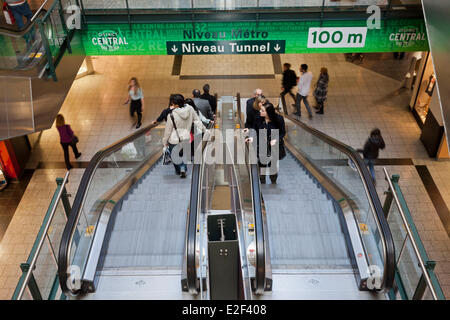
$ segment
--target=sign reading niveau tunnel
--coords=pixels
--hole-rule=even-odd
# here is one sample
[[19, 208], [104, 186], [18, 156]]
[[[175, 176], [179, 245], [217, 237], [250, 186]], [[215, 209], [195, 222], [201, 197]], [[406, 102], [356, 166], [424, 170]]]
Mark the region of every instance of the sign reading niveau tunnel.
[[248, 41], [167, 41], [166, 45], [167, 47], [167, 55], [179, 55], [212, 54], [270, 54], [285, 53], [285, 40], [250, 40]]
[[207, 54], [255, 54], [349, 52], [380, 52], [425, 51], [429, 49], [424, 22], [419, 19], [392, 19], [385, 21], [380, 29], [369, 29], [366, 24], [366, 20], [337, 20], [323, 21], [322, 25], [317, 21], [290, 21], [230, 22], [180, 23], [146, 23], [129, 25], [125, 24], [89, 24], [86, 29], [82, 31], [83, 42], [87, 55], [184, 55]]

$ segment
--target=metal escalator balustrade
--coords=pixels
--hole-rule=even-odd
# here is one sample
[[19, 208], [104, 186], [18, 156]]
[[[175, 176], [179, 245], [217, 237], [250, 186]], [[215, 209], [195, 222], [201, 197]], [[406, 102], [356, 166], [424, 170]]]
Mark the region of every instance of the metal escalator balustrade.
[[[245, 164], [236, 164], [240, 188], [241, 196], [244, 200], [243, 212], [250, 215], [253, 221], [254, 233], [254, 248], [255, 264], [255, 269], [253, 285], [253, 289], [256, 294], [262, 294], [266, 291], [270, 291], [272, 287], [272, 278], [267, 226], [267, 219], [265, 210], [262, 202], [261, 189], [259, 177], [259, 168], [255, 160], [256, 156], [254, 149], [249, 147], [248, 143], [245, 142], [245, 135], [242, 130], [238, 130], [236, 143], [238, 148], [245, 148], [240, 154], [245, 154]], [[245, 128], [243, 117], [240, 92], [236, 94], [236, 119], [237, 128]], [[251, 242], [246, 244], [251, 247]], [[251, 207], [245, 206], [251, 203]]]
[[[111, 212], [115, 204], [141, 176], [142, 177], [160, 155], [162, 148], [161, 139], [163, 132], [154, 125], [150, 125], [97, 152], [91, 160], [83, 175], [66, 225], [61, 240], [58, 256], [58, 270], [60, 286], [66, 294], [77, 294], [90, 288], [83, 287], [82, 278], [86, 271], [91, 253], [95, 251], [98, 256], [101, 251], [91, 249], [98, 231], [97, 227], [107, 228], [104, 224], [99, 224], [99, 220], [103, 216], [104, 210]], [[103, 241], [95, 241], [101, 246]], [[96, 264], [90, 268], [96, 268]]]

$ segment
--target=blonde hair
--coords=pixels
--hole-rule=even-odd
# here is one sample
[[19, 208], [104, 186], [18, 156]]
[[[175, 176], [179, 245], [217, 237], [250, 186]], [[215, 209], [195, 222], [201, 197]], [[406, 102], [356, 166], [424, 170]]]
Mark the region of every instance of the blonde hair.
[[[132, 77], [129, 81], [129, 83], [132, 81], [136, 82], [135, 83], [134, 94], [136, 94], [138, 89], [140, 89], [140, 85], [136, 77]], [[128, 86], [128, 92], [131, 88], [131, 85]]]
[[262, 103], [264, 105], [266, 103], [266, 99], [260, 96], [259, 96], [257, 97], [256, 97], [254, 102], [253, 107], [255, 110], [260, 111], [260, 108], [259, 104]]
[[65, 125], [65, 120], [62, 114], [58, 114], [56, 117], [56, 127], [61, 127]]

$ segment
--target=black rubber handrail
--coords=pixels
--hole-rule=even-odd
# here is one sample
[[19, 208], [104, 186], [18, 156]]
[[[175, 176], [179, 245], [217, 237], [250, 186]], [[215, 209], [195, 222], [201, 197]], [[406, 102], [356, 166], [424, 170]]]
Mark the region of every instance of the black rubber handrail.
[[[292, 122], [321, 140], [344, 153], [353, 161], [362, 177], [363, 182], [367, 190], [369, 200], [371, 203], [375, 213], [376, 221], [379, 226], [381, 239], [384, 243], [383, 253], [385, 261], [384, 262], [384, 269], [382, 287], [385, 291], [391, 289], [393, 285], [395, 274], [395, 250], [393, 238], [387, 221], [377, 192], [371, 176], [363, 160], [360, 155], [356, 150], [340, 141], [333, 138], [318, 130], [313, 128], [298, 120], [286, 114], [284, 116]], [[283, 106], [285, 106], [285, 101], [282, 99]]]
[[[203, 161], [199, 164], [193, 163], [191, 189], [186, 232], [186, 279], [187, 291], [194, 293], [198, 293], [198, 279], [196, 261], [196, 248], [197, 226], [198, 222], [197, 220], [199, 207], [201, 202], [199, 203], [200, 198], [203, 188], [203, 182], [201, 179], [202, 168], [205, 164]], [[206, 141], [202, 141], [202, 154], [205, 149], [208, 142]], [[212, 129], [212, 124], [210, 123], [206, 129]]]
[[90, 161], [87, 168], [84, 173], [78, 188], [71, 211], [61, 238], [60, 246], [58, 254], [58, 275], [61, 288], [64, 293], [69, 293], [78, 294], [78, 291], [75, 292], [67, 287], [69, 260], [69, 252], [74, 234], [81, 214], [81, 210], [90, 184], [97, 167], [105, 157], [118, 150], [128, 143], [137, 139], [145, 134], [150, 130], [157, 126], [157, 124], [151, 124], [116, 142], [98, 151]]
[[[264, 221], [263, 216], [262, 203], [259, 173], [259, 168], [257, 164], [253, 164], [249, 164], [252, 192], [252, 197], [254, 220], [256, 252], [256, 263], [255, 286], [254, 288], [255, 292], [260, 293], [264, 292], [265, 287], [266, 271], [265, 243], [264, 228]], [[239, 124], [242, 129], [243, 126], [241, 115], [241, 104], [240, 93], [237, 93], [237, 108]], [[246, 152], [248, 156], [250, 152], [250, 146], [246, 142]], [[249, 157], [245, 158], [249, 160]]]
[[194, 293], [198, 293], [198, 280], [196, 262], [196, 233], [197, 219], [199, 207], [199, 192], [201, 192], [201, 188], [200, 177], [202, 164], [194, 164], [192, 171], [192, 180], [190, 198], [190, 202], [188, 214], [188, 219], [186, 231], [186, 271], [187, 291]]

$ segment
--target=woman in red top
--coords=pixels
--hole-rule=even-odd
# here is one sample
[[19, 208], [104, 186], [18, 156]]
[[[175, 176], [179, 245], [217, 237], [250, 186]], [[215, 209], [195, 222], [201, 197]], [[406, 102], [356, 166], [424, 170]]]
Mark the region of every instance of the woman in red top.
[[73, 167], [70, 162], [69, 157], [69, 145], [71, 146], [74, 153], [76, 160], [82, 155], [78, 151], [76, 145], [78, 138], [76, 137], [71, 129], [70, 125], [66, 125], [64, 118], [62, 114], [58, 114], [56, 118], [56, 126], [58, 130], [60, 137], [60, 142], [63, 148], [64, 152], [64, 156], [67, 169], [68, 170], [72, 169]]

